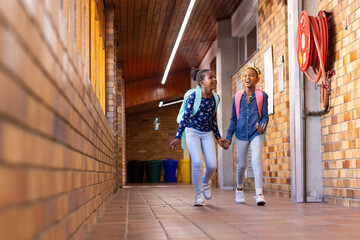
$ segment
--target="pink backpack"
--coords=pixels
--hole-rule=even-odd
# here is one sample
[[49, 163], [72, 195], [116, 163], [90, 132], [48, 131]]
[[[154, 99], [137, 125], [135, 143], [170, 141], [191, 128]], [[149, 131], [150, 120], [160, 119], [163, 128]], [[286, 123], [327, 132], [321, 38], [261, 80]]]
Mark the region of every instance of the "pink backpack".
[[[262, 108], [263, 102], [263, 94], [261, 89], [255, 89], [255, 94], [258, 108], [260, 119], [261, 117]], [[235, 104], [237, 119], [239, 119], [240, 108], [240, 104], [241, 98], [244, 92], [244, 90], [240, 90], [242, 91], [238, 91], [235, 96]]]

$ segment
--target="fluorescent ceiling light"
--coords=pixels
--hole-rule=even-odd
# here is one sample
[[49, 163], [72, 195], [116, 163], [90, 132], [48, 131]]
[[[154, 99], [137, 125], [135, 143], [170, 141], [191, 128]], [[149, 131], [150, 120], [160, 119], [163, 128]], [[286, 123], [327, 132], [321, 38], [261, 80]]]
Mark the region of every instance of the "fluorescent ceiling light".
[[171, 54], [166, 68], [162, 79], [161, 84], [165, 84], [169, 71], [173, 61], [179, 45], [183, 34], [185, 30], [186, 26], [190, 16], [196, 0], [190, 0], [190, 2], [185, 16], [181, 27], [178, 35], [173, 49]]
[[163, 103], [162, 99], [159, 103], [159, 107], [163, 107], [174, 104], [178, 103], [183, 102], [183, 99], [179, 99], [181, 100], [176, 100], [171, 102], [165, 103]]

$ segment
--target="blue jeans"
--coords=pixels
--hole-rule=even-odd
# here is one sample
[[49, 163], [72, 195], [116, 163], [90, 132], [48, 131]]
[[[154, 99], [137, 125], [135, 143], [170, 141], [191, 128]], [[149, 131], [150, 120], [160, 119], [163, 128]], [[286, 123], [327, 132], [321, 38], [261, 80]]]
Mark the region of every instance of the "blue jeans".
[[[185, 132], [186, 140], [187, 145], [192, 159], [192, 174], [196, 192], [196, 194], [202, 194], [203, 190], [202, 183], [208, 184], [212, 176], [215, 172], [216, 168], [216, 153], [213, 134], [211, 131], [207, 132], [202, 132], [198, 130], [191, 128], [186, 128]], [[204, 176], [202, 176], [203, 162], [202, 153], [203, 151], [205, 162], [205, 169]]]
[[263, 186], [262, 179], [263, 181], [262, 162], [262, 152], [264, 135], [262, 134], [257, 136], [251, 141], [243, 141], [236, 138], [237, 162], [237, 168], [236, 172], [237, 186], [239, 188], [243, 188], [244, 174], [248, 152], [249, 146], [251, 147], [251, 157], [253, 172], [254, 172], [255, 188], [256, 194], [263, 194]]

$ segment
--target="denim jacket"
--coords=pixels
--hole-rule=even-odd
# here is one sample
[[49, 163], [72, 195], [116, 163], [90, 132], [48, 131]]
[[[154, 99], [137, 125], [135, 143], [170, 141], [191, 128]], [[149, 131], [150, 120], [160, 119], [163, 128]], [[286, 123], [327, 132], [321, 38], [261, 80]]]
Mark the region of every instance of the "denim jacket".
[[232, 110], [229, 127], [227, 133], [226, 139], [231, 141], [232, 135], [236, 132], [235, 136], [240, 140], [247, 141], [252, 141], [256, 136], [260, 135], [255, 126], [258, 121], [260, 128], [263, 123], [267, 126], [269, 118], [268, 117], [268, 95], [263, 91], [263, 101], [261, 119], [259, 115], [256, 99], [255, 96], [255, 92], [251, 93], [249, 103], [247, 103], [247, 97], [246, 93], [243, 94], [240, 103], [240, 108], [239, 119], [237, 119], [235, 105], [235, 94], [233, 98]]

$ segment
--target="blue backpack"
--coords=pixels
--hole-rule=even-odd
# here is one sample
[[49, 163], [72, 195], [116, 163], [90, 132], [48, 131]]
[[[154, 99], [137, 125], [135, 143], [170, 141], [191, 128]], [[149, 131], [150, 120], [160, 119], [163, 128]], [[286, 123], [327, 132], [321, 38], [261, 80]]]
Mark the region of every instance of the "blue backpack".
[[[194, 92], [195, 92], [195, 99], [190, 117], [196, 116], [195, 115], [199, 109], [201, 101], [202, 95], [202, 90], [200, 86], [195, 87], [197, 88], [191, 89], [189, 90], [185, 93], [184, 98], [177, 117], [177, 123], [179, 124], [183, 118], [184, 112], [186, 108], [187, 101], [190, 95]], [[212, 92], [216, 103], [215, 114], [217, 109], [219, 101], [219, 97], [216, 93]], [[184, 149], [184, 131], [181, 138], [181, 145], [182, 149]]]

